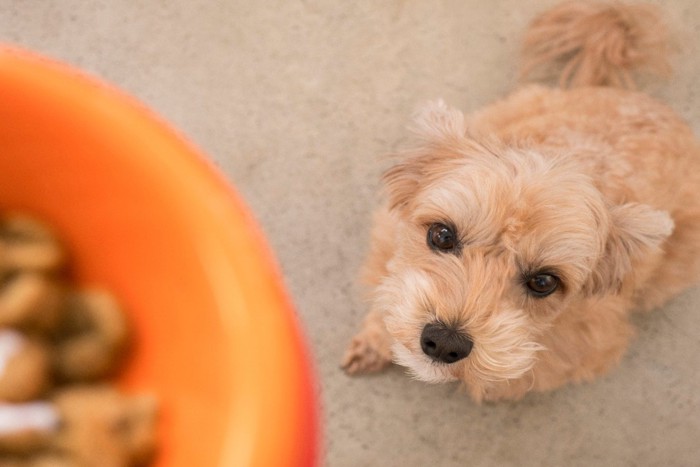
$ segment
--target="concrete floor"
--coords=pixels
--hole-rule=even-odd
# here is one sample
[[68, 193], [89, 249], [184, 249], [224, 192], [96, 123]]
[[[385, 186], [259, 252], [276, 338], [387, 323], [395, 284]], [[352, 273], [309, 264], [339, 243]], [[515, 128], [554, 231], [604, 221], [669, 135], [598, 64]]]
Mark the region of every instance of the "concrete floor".
[[[377, 178], [388, 163], [381, 156], [402, 143], [408, 117], [417, 104], [439, 96], [469, 112], [512, 90], [520, 33], [534, 13], [554, 3], [549, 0], [361, 1], [158, 1], [0, 0], [0, 40], [22, 45], [73, 64], [114, 83], [147, 103], [202, 147], [242, 193], [261, 222], [281, 264], [315, 354], [325, 416], [324, 465], [335, 467], [382, 466], [700, 466], [700, 289], [689, 291], [657, 313], [638, 317], [639, 335], [619, 369], [595, 383], [532, 396], [519, 403], [477, 407], [455, 386], [432, 386], [410, 380], [401, 369], [362, 379], [349, 379], [337, 367], [345, 346], [357, 328], [364, 311], [355, 278], [366, 248], [371, 211], [376, 201]], [[692, 0], [662, 2], [682, 45], [673, 80], [650, 88], [652, 93], [671, 104], [700, 132], [700, 94], [697, 90], [700, 62], [700, 2]]]

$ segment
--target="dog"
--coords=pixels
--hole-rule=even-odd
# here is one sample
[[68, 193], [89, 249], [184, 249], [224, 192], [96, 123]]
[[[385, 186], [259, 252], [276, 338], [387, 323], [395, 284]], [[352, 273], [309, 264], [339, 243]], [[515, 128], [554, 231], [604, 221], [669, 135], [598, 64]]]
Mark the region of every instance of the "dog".
[[440, 101], [427, 105], [415, 118], [413, 129], [418, 141], [413, 148], [403, 152], [383, 176], [384, 200], [376, 213], [364, 278], [369, 288], [369, 311], [360, 332], [352, 340], [341, 365], [351, 375], [375, 372], [394, 362], [407, 367], [416, 378], [433, 383], [461, 381], [474, 401], [518, 400], [531, 391], [548, 391], [569, 383], [590, 381], [617, 365], [635, 332], [629, 318], [634, 311], [654, 309], [699, 280], [700, 268], [700, 145], [688, 125], [667, 106], [633, 89], [638, 71], [667, 72], [670, 49], [665, 26], [654, 7], [577, 1], [556, 6], [533, 21], [525, 33], [522, 72], [525, 77], [537, 71], [559, 69], [559, 87], [529, 84], [487, 108], [467, 116]]

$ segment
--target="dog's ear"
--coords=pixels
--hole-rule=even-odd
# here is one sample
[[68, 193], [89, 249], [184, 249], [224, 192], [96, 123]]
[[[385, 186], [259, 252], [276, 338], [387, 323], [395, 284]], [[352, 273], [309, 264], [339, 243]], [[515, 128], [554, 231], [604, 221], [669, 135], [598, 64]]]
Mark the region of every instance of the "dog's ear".
[[667, 212], [655, 210], [649, 206], [641, 204], [631, 203], [610, 208], [611, 223], [603, 255], [596, 265], [589, 283], [584, 286], [584, 291], [590, 294], [600, 294], [619, 291], [625, 278], [632, 270], [636, 261], [647, 255], [659, 252], [664, 242], [672, 233], [674, 226], [673, 220]]
[[406, 205], [411, 198], [415, 195], [423, 183], [428, 183], [428, 179], [441, 173], [442, 162], [461, 158], [459, 149], [466, 139], [466, 132], [465, 119], [463, 113], [446, 105], [441, 99], [427, 103], [415, 115], [410, 130], [419, 139], [419, 148], [410, 152], [397, 155], [398, 162], [385, 172], [383, 179], [391, 209]]
[[466, 128], [464, 114], [459, 110], [449, 106], [441, 99], [434, 101], [428, 102], [417, 111], [414, 115], [413, 124], [410, 128], [414, 134], [418, 136], [424, 143], [437, 146], [450, 145], [458, 143], [464, 139], [466, 132]]
[[421, 157], [411, 157], [395, 164], [384, 173], [383, 178], [385, 192], [388, 199], [389, 207], [392, 210], [399, 209], [408, 204], [410, 200], [418, 191], [420, 187], [423, 171], [424, 164]]

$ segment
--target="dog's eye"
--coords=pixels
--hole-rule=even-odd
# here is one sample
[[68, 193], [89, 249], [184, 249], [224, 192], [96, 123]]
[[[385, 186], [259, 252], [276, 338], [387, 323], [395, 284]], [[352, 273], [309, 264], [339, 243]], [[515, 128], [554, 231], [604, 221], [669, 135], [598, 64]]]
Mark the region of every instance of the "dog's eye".
[[450, 252], [457, 248], [458, 244], [458, 241], [453, 229], [441, 223], [433, 223], [428, 230], [427, 241], [429, 246], [433, 249], [445, 252]]
[[537, 274], [531, 277], [527, 280], [526, 285], [532, 295], [539, 297], [545, 297], [553, 293], [558, 288], [560, 281], [556, 276], [550, 274], [540, 273], [542, 274]]

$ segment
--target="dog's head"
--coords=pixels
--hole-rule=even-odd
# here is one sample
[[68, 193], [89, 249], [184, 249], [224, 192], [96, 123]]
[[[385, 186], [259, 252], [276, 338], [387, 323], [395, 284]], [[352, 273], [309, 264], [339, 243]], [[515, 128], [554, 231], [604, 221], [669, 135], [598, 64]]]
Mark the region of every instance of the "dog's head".
[[395, 251], [387, 266], [387, 274], [376, 289], [375, 302], [385, 314], [387, 327], [395, 341], [394, 350], [397, 362], [410, 368], [418, 378], [433, 382], [463, 380], [476, 398], [494, 382], [520, 378], [532, 368], [542, 347], [541, 336], [560, 314], [590, 296], [618, 293], [637, 258], [656, 250], [674, 227], [668, 215], [639, 204], [609, 205], [575, 157], [546, 157], [534, 151], [481, 144], [466, 135], [463, 115], [437, 102], [421, 114], [415, 123], [424, 144], [406, 156], [387, 172], [384, 179], [392, 222], [382, 233]]

